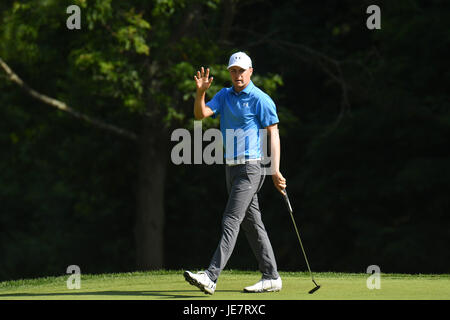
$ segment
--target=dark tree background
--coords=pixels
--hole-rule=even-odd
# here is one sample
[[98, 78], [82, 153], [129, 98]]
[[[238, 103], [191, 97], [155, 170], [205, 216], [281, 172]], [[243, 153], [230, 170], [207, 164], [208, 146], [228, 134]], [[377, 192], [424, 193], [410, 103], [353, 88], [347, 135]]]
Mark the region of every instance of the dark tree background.
[[[365, 272], [368, 265], [378, 264], [383, 272], [410, 273], [448, 273], [450, 266], [449, 189], [450, 179], [450, 3], [446, 1], [260, 1], [256, 0], [164, 1], [2, 1], [0, 5], [0, 60], [26, 83], [26, 88], [15, 82], [4, 66], [0, 71], [0, 280], [63, 274], [69, 264], [78, 264], [84, 274], [165, 268], [170, 269], [205, 269], [219, 239], [221, 216], [227, 199], [223, 165], [173, 165], [169, 153], [176, 142], [170, 141], [170, 133], [177, 128], [193, 129], [193, 73], [202, 65], [211, 67], [215, 80], [210, 95], [229, 83], [225, 67], [229, 55], [238, 50], [247, 51], [254, 61], [254, 82], [271, 95], [278, 107], [282, 148], [281, 171], [287, 179], [291, 201], [312, 268], [317, 271]], [[306, 270], [305, 264], [284, 202], [267, 177], [260, 196], [263, 218], [272, 241], [280, 270]], [[240, 237], [227, 268], [257, 269], [256, 262], [244, 236]], [[30, 88], [64, 103], [80, 113], [101, 122], [87, 121], [30, 95]], [[82, 30], [66, 29], [67, 6], [73, 3], [81, 6]], [[366, 29], [367, 7], [374, 4], [381, 8], [381, 30]], [[204, 121], [204, 128], [218, 126], [218, 121]], [[102, 124], [117, 126], [120, 132]]]

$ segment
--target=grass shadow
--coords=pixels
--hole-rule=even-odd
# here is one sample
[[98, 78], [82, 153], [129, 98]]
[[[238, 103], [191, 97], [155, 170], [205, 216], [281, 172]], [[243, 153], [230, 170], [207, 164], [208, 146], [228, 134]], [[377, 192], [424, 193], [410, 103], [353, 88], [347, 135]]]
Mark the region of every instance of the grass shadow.
[[[149, 296], [159, 297], [167, 299], [176, 299], [199, 298], [206, 298], [206, 295], [202, 296], [199, 291], [195, 290], [162, 290], [160, 291], [156, 290], [150, 291], [144, 290], [146, 291], [103, 291], [83, 292], [79, 292], [45, 293], [16, 293], [0, 294], [0, 299], [3, 298], [13, 297], [18, 298], [22, 297], [25, 299], [35, 297], [55, 297], [62, 296], [60, 297], [81, 296], [128, 296], [126, 297], [134, 296], [138, 297]], [[198, 293], [197, 295], [193, 295], [192, 293]], [[100, 298], [98, 299], [104, 300], [104, 298]]]

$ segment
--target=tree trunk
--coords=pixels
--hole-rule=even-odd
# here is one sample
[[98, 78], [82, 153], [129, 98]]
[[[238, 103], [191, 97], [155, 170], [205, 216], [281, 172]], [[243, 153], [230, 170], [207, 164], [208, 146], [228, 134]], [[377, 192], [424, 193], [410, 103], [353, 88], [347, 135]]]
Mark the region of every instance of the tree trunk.
[[231, 0], [224, 0], [222, 3], [223, 7], [222, 24], [220, 32], [219, 42], [222, 43], [226, 44], [228, 42], [228, 38], [230, 33], [234, 18], [236, 9], [236, 6], [235, 1]]
[[141, 270], [156, 269], [161, 269], [164, 265], [164, 195], [165, 178], [167, 165], [167, 137], [166, 130], [161, 127], [156, 127], [146, 116], [143, 122], [144, 127], [140, 138], [139, 145], [140, 153], [137, 192], [137, 212], [135, 224], [135, 234], [137, 267]]

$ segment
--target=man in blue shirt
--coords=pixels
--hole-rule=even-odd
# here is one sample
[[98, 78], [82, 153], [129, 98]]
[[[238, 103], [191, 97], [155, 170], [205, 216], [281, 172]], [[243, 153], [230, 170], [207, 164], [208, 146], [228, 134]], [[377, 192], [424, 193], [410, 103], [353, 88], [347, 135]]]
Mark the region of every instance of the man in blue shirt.
[[262, 154], [260, 129], [265, 129], [270, 140], [272, 179], [275, 186], [279, 192], [283, 194], [286, 187], [286, 180], [279, 171], [280, 153], [280, 141], [278, 133], [278, 118], [275, 105], [270, 97], [254, 85], [251, 79], [253, 72], [251, 59], [244, 52], [237, 52], [230, 57], [228, 67], [233, 86], [229, 88], [224, 88], [215, 95], [209, 102], [205, 103], [205, 95], [213, 80], [209, 75], [209, 69], [205, 71], [202, 67], [195, 77], [197, 92], [194, 104], [194, 115], [196, 120], [200, 120], [210, 116], [215, 117], [220, 116], [220, 124], [225, 150], [225, 168], [227, 188], [229, 195], [222, 222], [222, 236], [208, 268], [204, 272], [194, 273], [185, 270], [184, 276], [189, 283], [196, 286], [204, 292], [210, 294], [214, 293], [219, 275], [225, 266], [233, 250], [241, 227], [244, 231], [257, 260], [262, 279], [254, 285], [244, 288], [244, 292], [265, 292], [280, 291], [282, 287], [282, 282], [278, 273], [274, 253], [261, 217], [257, 195], [264, 181], [265, 172], [261, 167]]

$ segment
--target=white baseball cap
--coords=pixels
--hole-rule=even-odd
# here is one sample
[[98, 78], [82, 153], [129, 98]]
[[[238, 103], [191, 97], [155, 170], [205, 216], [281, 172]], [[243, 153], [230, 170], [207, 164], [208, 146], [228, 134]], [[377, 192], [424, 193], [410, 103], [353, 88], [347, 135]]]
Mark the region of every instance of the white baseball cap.
[[234, 66], [238, 66], [245, 70], [252, 67], [252, 62], [249, 56], [243, 52], [239, 52], [235, 53], [230, 57], [227, 69], [228, 69]]

